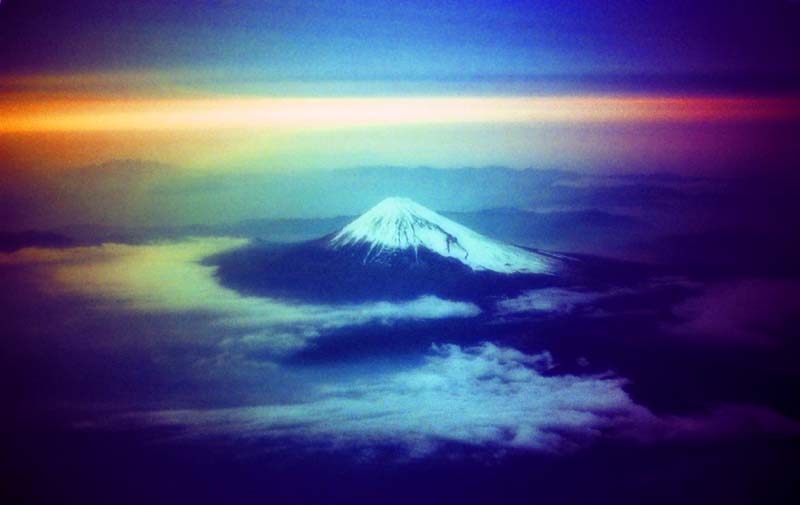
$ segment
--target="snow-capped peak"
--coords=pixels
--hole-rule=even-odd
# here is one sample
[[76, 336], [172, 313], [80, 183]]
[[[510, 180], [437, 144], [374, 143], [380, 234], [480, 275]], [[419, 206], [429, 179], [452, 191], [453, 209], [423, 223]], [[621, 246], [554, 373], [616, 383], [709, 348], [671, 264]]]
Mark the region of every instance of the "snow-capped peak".
[[382, 201], [339, 231], [330, 241], [330, 246], [336, 249], [357, 245], [368, 245], [365, 262], [399, 251], [426, 249], [442, 256], [456, 259], [474, 270], [486, 270], [504, 273], [551, 273], [555, 270], [558, 259], [499, 242], [479, 234], [407, 198], [391, 197]]

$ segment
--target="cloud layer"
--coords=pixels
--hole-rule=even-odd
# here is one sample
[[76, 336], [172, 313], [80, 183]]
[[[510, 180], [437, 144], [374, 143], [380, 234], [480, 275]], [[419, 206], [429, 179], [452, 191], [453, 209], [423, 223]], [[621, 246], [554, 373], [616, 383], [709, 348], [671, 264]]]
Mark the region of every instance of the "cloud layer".
[[[189, 410], [140, 411], [110, 420], [110, 426], [170, 426], [183, 428], [188, 436], [220, 436], [236, 438], [266, 438], [281, 444], [298, 440], [310, 446], [349, 448], [403, 447], [412, 455], [424, 455], [450, 444], [493, 450], [571, 451], [606, 437], [644, 442], [680, 439], [705, 439], [754, 432], [800, 434], [799, 424], [767, 408], [750, 405], [721, 405], [704, 412], [682, 416], [662, 416], [637, 403], [625, 392], [625, 379], [612, 375], [556, 375], [552, 356], [547, 353], [528, 355], [512, 348], [487, 343], [474, 347], [434, 346], [418, 366], [384, 364], [379, 372], [371, 362], [349, 372], [303, 379], [303, 391], [290, 397], [292, 403], [276, 403], [274, 396], [259, 406]], [[240, 240], [213, 238], [143, 245], [114, 244], [56, 250], [28, 249], [0, 256], [0, 264], [36, 269], [45, 288], [58, 296], [81, 297], [89, 307], [115, 315], [125, 313], [179, 317], [182, 337], [190, 347], [203, 339], [215, 349], [209, 360], [232, 358], [237, 371], [248, 357], [269, 360], [299, 349], [327, 331], [357, 325], [476, 316], [481, 310], [472, 304], [428, 296], [402, 303], [380, 302], [345, 305], [316, 305], [245, 296], [221, 286], [214, 277], [214, 267], [202, 264], [204, 257], [245, 244]], [[682, 321], [674, 324], [673, 331], [725, 335], [726, 320], [745, 334], [729, 334], [726, 338], [755, 338], [765, 323], [788, 316], [796, 305], [793, 286], [756, 281], [717, 286], [675, 308]], [[497, 302], [500, 315], [541, 311], [568, 315], [605, 297], [630, 292], [619, 289], [602, 293], [555, 288], [531, 291], [516, 298]], [[260, 389], [281, 388], [278, 383], [258, 382]], [[280, 366], [281, 375], [293, 372]]]
[[198, 314], [209, 316], [224, 338], [219, 339], [227, 350], [257, 348], [262, 352], [280, 353], [300, 349], [309, 340], [328, 330], [371, 323], [389, 324], [397, 321], [426, 320], [456, 317], [472, 317], [481, 312], [474, 304], [425, 296], [406, 302], [377, 302], [343, 305], [317, 305], [241, 295], [220, 285], [214, 277], [215, 267], [202, 264], [204, 258], [220, 252], [245, 245], [245, 240], [222, 238], [204, 238], [183, 241], [141, 245], [109, 244], [93, 247], [80, 247], [56, 250], [31, 248], [0, 256], [0, 264], [29, 265], [41, 267], [46, 281], [43, 287], [52, 293], [85, 296], [100, 308], [130, 310], [153, 313]]
[[573, 289], [557, 288], [542, 288], [544, 289], [529, 290], [516, 297], [499, 301], [496, 306], [498, 315], [510, 315], [534, 312], [543, 312], [563, 314], [572, 312], [579, 307], [616, 293], [611, 292], [578, 291]]
[[477, 347], [462, 348], [456, 345], [434, 346], [421, 366], [393, 373], [366, 377], [319, 387], [312, 398], [302, 403], [208, 410], [175, 410], [137, 413], [113, 420], [113, 427], [126, 424], [183, 427], [189, 436], [226, 436], [237, 438], [299, 439], [311, 444], [344, 448], [401, 445], [413, 455], [429, 454], [446, 443], [494, 449], [516, 449], [558, 452], [574, 450], [605, 436], [618, 437], [638, 441], [654, 441], [678, 438], [707, 438], [754, 431], [800, 433], [800, 425], [766, 409], [749, 406], [730, 406], [689, 417], [659, 417], [634, 402], [623, 389], [624, 380], [610, 375], [576, 376], [546, 374], [553, 364], [550, 354], [527, 355], [511, 348], [485, 343]]

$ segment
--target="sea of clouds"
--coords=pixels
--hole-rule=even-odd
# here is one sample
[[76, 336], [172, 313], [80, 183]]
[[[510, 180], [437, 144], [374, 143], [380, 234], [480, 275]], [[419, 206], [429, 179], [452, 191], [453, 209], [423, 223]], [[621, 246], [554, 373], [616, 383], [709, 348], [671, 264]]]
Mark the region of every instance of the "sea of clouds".
[[[705, 439], [755, 432], [800, 434], [800, 424], [770, 409], [752, 405], [717, 405], [701, 412], [679, 416], [660, 415], [637, 403], [626, 390], [627, 380], [614, 374], [568, 375], [554, 373], [554, 359], [549, 353], [529, 354], [492, 342], [468, 347], [445, 343], [434, 345], [417, 363], [397, 362], [363, 373], [308, 376], [303, 393], [285, 401], [238, 407], [135, 409], [126, 414], [93, 418], [81, 426], [103, 429], [170, 426], [188, 437], [221, 437], [299, 441], [313, 447], [351, 448], [402, 447], [409, 455], [425, 455], [453, 445], [496, 450], [531, 450], [562, 453], [578, 449], [605, 437], [645, 443], [677, 439]], [[44, 293], [81, 299], [87, 308], [112, 314], [179, 315], [189, 328], [208, 327], [206, 332], [187, 331], [179, 337], [186, 340], [210, 338], [220, 354], [239, 355], [255, 352], [268, 355], [278, 374], [291, 368], [282, 359], [308, 346], [327, 332], [361, 325], [476, 317], [482, 310], [472, 303], [427, 296], [404, 302], [380, 301], [355, 304], [313, 304], [297, 301], [248, 296], [218, 284], [214, 267], [203, 262], [206, 257], [245, 245], [246, 241], [224, 238], [207, 238], [137, 245], [117, 244], [59, 249], [30, 248], [0, 255], [0, 264], [30, 268]], [[494, 310], [501, 315], [541, 312], [568, 315], [604, 297], [631, 293], [625, 289], [600, 292], [550, 288], [526, 292], [515, 298], [499, 300]], [[760, 284], [712, 287], [673, 309], [680, 318], [670, 329], [677, 333], [697, 329], [720, 328], [716, 314], [704, 315], [708, 307], [738, 307], [741, 293], [753, 292]], [[781, 304], [781, 315], [794, 304]]]
[[480, 309], [472, 303], [441, 299], [435, 296], [422, 296], [413, 300], [396, 302], [382, 301], [354, 304], [324, 305], [244, 295], [220, 285], [215, 277], [216, 267], [203, 264], [204, 258], [247, 244], [246, 240], [225, 238], [199, 238], [185, 241], [135, 245], [110, 243], [99, 246], [58, 249], [29, 248], [13, 253], [0, 255], [0, 264], [39, 266], [42, 270], [42, 289], [53, 294], [85, 296], [88, 304], [96, 308], [111, 310], [123, 309], [153, 314], [202, 314], [210, 318], [210, 324], [220, 329], [220, 345], [227, 349], [238, 348], [244, 350], [257, 348], [260, 352], [280, 355], [301, 349], [323, 332], [345, 327], [377, 323], [473, 317], [480, 313]]
[[610, 374], [585, 376], [548, 374], [554, 363], [549, 353], [528, 355], [511, 348], [486, 343], [466, 349], [456, 345], [433, 346], [421, 365], [393, 372], [319, 385], [305, 402], [218, 409], [168, 410], [132, 413], [112, 419], [101, 426], [116, 428], [138, 426], [179, 428], [186, 437], [228, 437], [235, 440], [246, 439], [294, 440], [316, 447], [359, 449], [393, 446], [403, 447], [409, 456], [423, 456], [454, 445], [497, 450], [531, 450], [558, 453], [575, 451], [604, 437], [644, 443], [674, 440], [705, 440], [756, 432], [800, 435], [800, 424], [764, 407], [741, 405], [724, 405], [688, 416], [659, 416], [634, 401], [624, 389], [625, 380]]

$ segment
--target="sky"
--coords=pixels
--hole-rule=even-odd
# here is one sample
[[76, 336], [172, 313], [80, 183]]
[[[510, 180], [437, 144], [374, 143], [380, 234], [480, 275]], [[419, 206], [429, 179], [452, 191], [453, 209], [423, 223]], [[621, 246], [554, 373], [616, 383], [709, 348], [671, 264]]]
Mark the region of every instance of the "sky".
[[194, 172], [291, 171], [341, 169], [369, 165], [456, 167], [496, 165], [522, 167], [639, 170], [644, 159], [683, 173], [721, 172], [741, 158], [765, 157], [770, 166], [789, 155], [799, 113], [800, 5], [793, 1], [560, 2], [327, 2], [209, 1], [71, 2], [6, 0], [0, 6], [0, 155], [5, 173], [72, 169], [124, 159], [163, 163]]
[[761, 1], [680, 0], [667, 3], [624, 0], [601, 1], [413, 1], [407, 2], [299, 1], [279, 2], [250, 0], [109, 2], [88, 0], [66, 3], [49, 0], [3, 1], [4, 71], [35, 74], [155, 70], [172, 71], [248, 71], [263, 75], [267, 80], [436, 79], [519, 76], [633, 74], [668, 75], [759, 74], [796, 76], [798, 6], [793, 1]]
[[[156, 503], [470, 503], [592, 503], [797, 503], [796, 464], [800, 450], [799, 368], [800, 230], [800, 0], [0, 0], [0, 382], [3, 394], [0, 440], [0, 503]], [[392, 273], [352, 252], [329, 249], [325, 238], [392, 195], [406, 197], [488, 238], [549, 254], [556, 271], [532, 277], [460, 269], [422, 250], [387, 262]]]

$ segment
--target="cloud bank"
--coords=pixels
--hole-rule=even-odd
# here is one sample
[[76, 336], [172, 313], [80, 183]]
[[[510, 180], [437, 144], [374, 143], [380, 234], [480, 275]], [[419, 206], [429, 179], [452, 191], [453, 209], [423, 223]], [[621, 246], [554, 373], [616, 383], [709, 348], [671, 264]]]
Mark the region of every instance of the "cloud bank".
[[403, 302], [377, 302], [343, 305], [317, 305], [242, 295], [219, 284], [215, 278], [215, 267], [201, 264], [205, 257], [247, 244], [245, 240], [225, 238], [204, 238], [143, 245], [107, 244], [94, 247], [81, 247], [55, 250], [32, 248], [9, 254], [0, 254], [0, 264], [29, 265], [41, 268], [45, 282], [42, 287], [54, 295], [67, 294], [87, 297], [98, 307], [112, 310], [120, 308], [150, 313], [195, 314], [210, 316], [213, 325], [219, 329], [223, 348], [244, 350], [256, 347], [262, 352], [282, 353], [302, 348], [309, 340], [328, 330], [371, 323], [390, 324], [399, 321], [426, 320], [456, 317], [472, 317], [481, 312], [474, 304], [426, 296]]
[[562, 314], [571, 313], [579, 307], [608, 296], [614, 293], [583, 291], [561, 288], [544, 288], [527, 291], [517, 297], [501, 300], [496, 305], [498, 315], [510, 315], [534, 312], [546, 312]]
[[553, 365], [550, 354], [527, 355], [511, 348], [485, 343], [477, 347], [462, 348], [456, 345], [433, 346], [421, 366], [401, 371], [320, 386], [311, 399], [302, 403], [208, 410], [174, 410], [135, 413], [113, 420], [112, 425], [141, 425], [182, 427], [188, 436], [219, 436], [300, 440], [310, 444], [344, 448], [362, 448], [397, 444], [406, 448], [411, 455], [428, 455], [447, 443], [502, 450], [511, 449], [562, 452], [574, 450], [603, 437], [617, 437], [638, 441], [654, 441], [678, 438], [706, 438], [755, 431], [800, 434], [800, 425], [766, 409], [747, 406], [726, 407], [691, 417], [659, 417], [634, 402], [623, 389], [624, 380], [608, 374], [584, 376], [546, 374]]
[[[689, 416], [659, 416], [634, 401], [624, 390], [625, 379], [611, 375], [553, 375], [553, 358], [547, 353], [528, 355], [511, 348], [486, 343], [476, 347], [434, 346], [420, 365], [382, 372], [346, 374], [323, 384], [313, 380], [294, 402], [235, 408], [143, 411], [112, 419], [111, 428], [127, 424], [181, 427], [188, 436], [220, 436], [238, 438], [267, 438], [282, 444], [294, 439], [313, 446], [349, 448], [404, 447], [411, 455], [424, 455], [450, 444], [493, 450], [529, 450], [566, 453], [606, 437], [645, 442], [680, 439], [702, 439], [758, 432], [800, 434], [798, 423], [760, 406], [724, 405]], [[245, 296], [221, 286], [214, 278], [214, 267], [202, 264], [202, 258], [246, 243], [240, 240], [217, 238], [143, 245], [114, 244], [57, 250], [31, 249], [0, 255], [0, 264], [38, 268], [45, 287], [55, 295], [82, 296], [96, 309], [146, 313], [179, 315], [185, 340], [212, 338], [220, 357], [259, 355], [279, 356], [299, 349], [326, 331], [349, 326], [456, 317], [471, 317], [481, 312], [475, 305], [428, 296], [402, 303], [381, 302], [345, 305], [316, 305]], [[719, 329], [720, 314], [752, 320], [744, 308], [753, 307], [755, 313], [786, 315], [796, 305], [789, 285], [782, 291], [761, 282], [719, 286], [675, 309], [691, 316], [681, 324]], [[515, 299], [500, 301], [498, 307], [512, 313], [536, 310], [568, 314], [608, 294], [551, 289], [533, 291]], [[195, 335], [188, 322], [195, 316], [206, 337]], [[777, 309], [765, 312], [758, 303], [769, 303]], [[765, 301], [758, 292], [777, 293]], [[750, 303], [740, 303], [748, 292]]]

